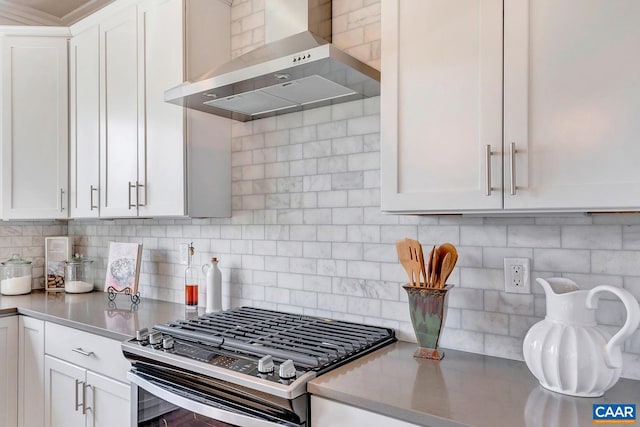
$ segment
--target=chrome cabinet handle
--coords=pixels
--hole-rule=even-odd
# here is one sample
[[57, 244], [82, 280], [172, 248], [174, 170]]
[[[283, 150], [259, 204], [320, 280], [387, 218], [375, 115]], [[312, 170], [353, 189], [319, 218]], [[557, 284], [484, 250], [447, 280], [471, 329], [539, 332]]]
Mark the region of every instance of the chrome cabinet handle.
[[95, 353], [91, 351], [85, 351], [80, 347], [78, 348], [73, 348], [72, 351], [88, 357], [96, 355], [95, 354]]
[[86, 415], [87, 410], [91, 409], [91, 407], [86, 405], [87, 398], [86, 397], [86, 392], [87, 388], [91, 388], [92, 386], [88, 384], [84, 383], [86, 384], [83, 384], [82, 393], [82, 399], [83, 397], [82, 406], [82, 414], [85, 415]]
[[99, 189], [98, 187], [94, 187], [92, 184], [90, 187], [90, 210], [97, 209], [98, 209], [98, 206], [95, 206], [94, 203], [94, 196], [93, 198], [94, 191], [98, 191]]
[[485, 167], [486, 173], [486, 190], [485, 195], [487, 196], [491, 196], [492, 191], [491, 178], [491, 145], [487, 144], [486, 147], [486, 155], [485, 159], [486, 163]]
[[516, 195], [516, 184], [515, 163], [516, 149], [515, 142], [511, 142], [510, 145], [510, 195]]
[[[143, 188], [146, 186], [142, 184], [139, 184], [136, 180], [136, 203], [137, 207], [143, 207], [146, 205], [138, 203], [139, 199], [139, 193], [138, 188]], [[146, 202], [146, 189], [145, 191], [145, 204]]]
[[[84, 381], [80, 381], [76, 379], [75, 382], [75, 411], [79, 411], [77, 410], [85, 403], [81, 404], [78, 401], [79, 392], [78, 394], [78, 385], [80, 384], [84, 384]], [[83, 393], [84, 391], [84, 386], [83, 388]]]
[[137, 204], [132, 204], [131, 201], [131, 190], [132, 188], [136, 188], [136, 194], [137, 192], [137, 181], [134, 185], [130, 180], [128, 183], [128, 207], [129, 211], [132, 207], [137, 207]]
[[63, 202], [64, 194], [65, 192], [63, 188], [60, 188], [60, 212], [63, 212], [64, 210]]

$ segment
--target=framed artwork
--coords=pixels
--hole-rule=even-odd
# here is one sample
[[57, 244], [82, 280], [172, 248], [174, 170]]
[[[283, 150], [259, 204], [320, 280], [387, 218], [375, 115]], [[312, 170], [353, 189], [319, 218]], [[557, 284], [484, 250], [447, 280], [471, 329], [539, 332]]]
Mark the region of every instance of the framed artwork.
[[134, 243], [130, 243], [110, 242], [109, 248], [109, 252], [104, 292], [109, 292], [110, 288], [115, 292], [124, 292], [128, 287], [132, 295], [137, 293], [142, 251], [142, 244]]
[[65, 279], [65, 261], [71, 259], [71, 245], [68, 237], [63, 236], [59, 237], [45, 237], [45, 268], [46, 272], [45, 285], [45, 291], [64, 291]]

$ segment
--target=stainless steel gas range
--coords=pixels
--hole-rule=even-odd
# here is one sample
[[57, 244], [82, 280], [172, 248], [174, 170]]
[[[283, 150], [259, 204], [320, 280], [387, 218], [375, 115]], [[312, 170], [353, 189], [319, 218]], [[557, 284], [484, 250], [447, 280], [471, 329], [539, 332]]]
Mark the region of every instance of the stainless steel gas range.
[[241, 307], [221, 312], [154, 326], [151, 332], [145, 329], [137, 332], [136, 338], [122, 344], [123, 353], [132, 363], [132, 369], [128, 374], [132, 387], [132, 426], [236, 426], [240, 427], [309, 426], [309, 400], [306, 390], [307, 382], [317, 376], [395, 341], [394, 330], [354, 323], [246, 307]]

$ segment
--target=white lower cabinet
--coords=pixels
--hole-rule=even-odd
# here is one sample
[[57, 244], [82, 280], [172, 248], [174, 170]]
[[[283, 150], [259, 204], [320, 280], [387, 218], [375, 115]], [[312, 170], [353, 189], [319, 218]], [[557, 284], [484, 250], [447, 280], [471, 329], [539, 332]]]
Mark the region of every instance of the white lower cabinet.
[[42, 427], [44, 423], [44, 349], [44, 321], [21, 315], [19, 319], [18, 360], [18, 427]]
[[417, 425], [358, 408], [342, 403], [312, 395], [311, 398], [311, 425], [314, 427], [356, 426], [374, 426], [397, 427], [417, 427]]
[[130, 425], [130, 389], [128, 385], [56, 358], [45, 355], [45, 410], [47, 415], [45, 424], [47, 427], [124, 426]]
[[126, 427], [130, 425], [130, 387], [126, 380], [126, 373], [130, 365], [121, 353], [120, 342], [78, 330], [47, 322], [45, 338], [44, 387], [45, 427], [58, 427], [89, 426], [94, 427], [111, 426]]
[[8, 427], [17, 425], [17, 384], [18, 350], [16, 344], [18, 341], [18, 319], [16, 315], [8, 317], [0, 318], [0, 426], [6, 426]]
[[86, 392], [84, 388], [86, 376], [86, 370], [70, 363], [45, 355], [45, 426], [50, 427], [84, 427], [86, 407], [92, 405], [86, 405]]

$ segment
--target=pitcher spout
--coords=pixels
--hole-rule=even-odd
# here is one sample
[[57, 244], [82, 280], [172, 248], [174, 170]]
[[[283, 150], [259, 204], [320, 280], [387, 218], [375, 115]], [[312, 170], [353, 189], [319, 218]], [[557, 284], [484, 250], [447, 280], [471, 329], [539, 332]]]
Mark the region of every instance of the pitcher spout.
[[569, 279], [565, 278], [550, 278], [548, 279], [536, 278], [536, 281], [543, 289], [547, 298], [548, 299], [553, 296], [567, 293], [579, 290], [579, 286], [573, 281]]

